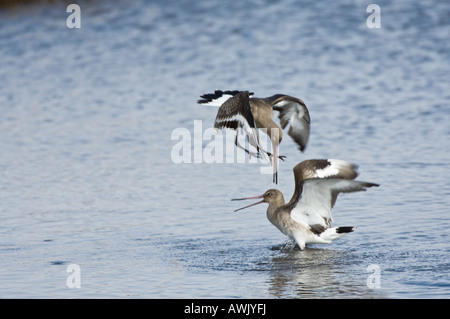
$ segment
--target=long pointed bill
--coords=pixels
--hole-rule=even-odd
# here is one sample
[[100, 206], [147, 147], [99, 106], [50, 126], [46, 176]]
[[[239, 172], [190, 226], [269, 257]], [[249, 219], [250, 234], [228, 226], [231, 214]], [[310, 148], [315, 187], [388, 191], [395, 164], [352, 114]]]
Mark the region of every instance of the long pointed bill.
[[[257, 202], [241, 208], [235, 210], [235, 212], [236, 212], [243, 209], [260, 204], [264, 202], [264, 200], [260, 200], [262, 201]], [[232, 199], [232, 201], [242, 200], [255, 199], [263, 198], [263, 195], [259, 196], [245, 198], [235, 199]]]

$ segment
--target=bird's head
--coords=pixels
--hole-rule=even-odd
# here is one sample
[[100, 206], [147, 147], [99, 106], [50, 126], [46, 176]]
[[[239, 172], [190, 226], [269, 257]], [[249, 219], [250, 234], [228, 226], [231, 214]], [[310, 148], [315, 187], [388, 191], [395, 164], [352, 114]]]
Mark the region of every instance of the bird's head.
[[232, 199], [232, 201], [242, 200], [257, 199], [262, 199], [262, 200], [244, 207], [235, 210], [235, 212], [252, 206], [266, 202], [267, 203], [269, 203], [269, 205], [274, 204], [278, 206], [280, 206], [284, 204], [284, 198], [282, 194], [279, 190], [275, 189], [268, 189], [263, 195], [251, 197], [235, 199]]

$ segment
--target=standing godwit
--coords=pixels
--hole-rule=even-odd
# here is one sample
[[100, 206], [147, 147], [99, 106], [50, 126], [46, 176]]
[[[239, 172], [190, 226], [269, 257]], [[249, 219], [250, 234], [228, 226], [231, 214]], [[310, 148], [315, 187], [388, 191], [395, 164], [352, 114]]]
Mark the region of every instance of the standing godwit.
[[[230, 128], [236, 130], [241, 128], [245, 129], [248, 135], [250, 144], [256, 147], [258, 153], [253, 153], [239, 145], [236, 135], [235, 144], [239, 147], [244, 149], [247, 153], [258, 155], [266, 153], [272, 160], [273, 172], [273, 182], [277, 183], [278, 158], [283, 159], [283, 156], [279, 156], [279, 145], [283, 137], [282, 130], [274, 121], [274, 110], [278, 111], [281, 126], [284, 130], [288, 124], [291, 124], [287, 134], [292, 137], [299, 147], [300, 151], [304, 151], [308, 141], [310, 128], [310, 118], [308, 109], [302, 100], [298, 98], [281, 94], [277, 94], [270, 97], [263, 98], [249, 97], [254, 94], [247, 91], [224, 91], [216, 90], [213, 94], [203, 94], [197, 103], [202, 104], [220, 106], [215, 121], [215, 128]], [[265, 129], [265, 133], [269, 136], [271, 141], [273, 154], [266, 151], [262, 148], [254, 129], [257, 128]]]
[[240, 200], [262, 198], [259, 202], [237, 209], [236, 211], [258, 204], [266, 202], [269, 204], [266, 214], [270, 222], [278, 228], [281, 232], [295, 241], [302, 251], [308, 243], [329, 243], [354, 230], [354, 226], [336, 227], [331, 227], [332, 218], [331, 213], [339, 193], [363, 191], [367, 188], [380, 185], [354, 180], [357, 176], [356, 165], [340, 160], [330, 159], [326, 160], [305, 160], [295, 166], [293, 170], [295, 181], [295, 191], [290, 201], [286, 204], [282, 193], [275, 189], [270, 189], [260, 196], [232, 200]]

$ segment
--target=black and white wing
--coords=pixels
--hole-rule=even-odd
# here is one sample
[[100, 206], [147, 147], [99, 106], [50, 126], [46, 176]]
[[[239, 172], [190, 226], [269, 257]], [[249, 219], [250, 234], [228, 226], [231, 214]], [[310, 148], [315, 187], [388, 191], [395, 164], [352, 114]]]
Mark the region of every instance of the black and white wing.
[[[214, 93], [210, 93], [202, 95], [200, 99], [196, 103], [201, 104], [220, 107], [226, 101], [230, 98], [238, 94], [243, 92], [244, 91], [232, 90], [228, 90], [224, 91], [220, 90], [215, 90]], [[253, 92], [249, 92], [249, 96], [253, 95], [254, 93]]]
[[378, 184], [342, 178], [330, 177], [332, 178], [315, 178], [304, 180], [301, 184], [301, 192], [298, 200], [295, 206], [291, 211], [291, 218], [297, 222], [311, 228], [315, 232], [320, 233], [331, 226], [332, 217], [331, 214], [339, 193], [364, 191], [370, 187], [379, 186]]
[[296, 165], [293, 170], [295, 177], [299, 177], [303, 180], [314, 178], [328, 178], [332, 177], [337, 178], [351, 179], [355, 179], [358, 175], [357, 169], [357, 165], [343, 160], [335, 159], [312, 159], [308, 160], [305, 160]]
[[302, 161], [293, 168], [293, 172], [295, 180], [295, 190], [289, 204], [294, 205], [299, 200], [302, 189], [302, 183], [304, 180], [316, 178], [332, 178], [354, 179], [358, 176], [357, 167], [358, 165], [341, 160], [335, 159], [311, 159]]
[[[219, 107], [215, 120], [214, 127], [218, 129], [225, 128], [236, 130], [244, 130], [248, 137], [250, 145], [252, 145], [257, 149], [257, 153], [253, 153], [246, 149], [238, 143], [237, 137], [235, 142], [237, 146], [243, 149], [250, 154], [259, 155], [262, 148], [257, 133], [254, 119], [249, 101], [251, 92], [246, 91], [225, 91], [231, 94], [237, 93], [229, 98]], [[217, 94], [216, 90], [216, 96], [222, 94], [222, 93]]]
[[309, 112], [305, 104], [301, 99], [286, 95], [277, 94], [271, 97], [265, 98], [270, 101], [274, 110], [279, 111], [279, 118], [282, 129], [285, 129], [287, 125], [290, 125], [288, 132], [288, 135], [298, 144], [300, 151], [304, 151], [309, 140], [310, 128], [310, 117]]
[[249, 100], [249, 92], [245, 91], [246, 92], [241, 92], [234, 96], [226, 100], [220, 107], [217, 113], [214, 125], [215, 128], [228, 128], [235, 129], [242, 128], [246, 129], [251, 128], [255, 128], [255, 124], [250, 105]]

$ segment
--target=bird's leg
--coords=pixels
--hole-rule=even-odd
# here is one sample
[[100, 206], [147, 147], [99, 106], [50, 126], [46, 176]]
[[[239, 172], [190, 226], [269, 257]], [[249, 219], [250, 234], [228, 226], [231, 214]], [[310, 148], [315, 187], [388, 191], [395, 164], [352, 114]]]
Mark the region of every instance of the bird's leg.
[[240, 144], [238, 141], [238, 137], [236, 134], [235, 145], [238, 147], [242, 149], [247, 153], [250, 155], [251, 158], [252, 155], [258, 158], [260, 157], [260, 154], [259, 153], [255, 153], [250, 151], [241, 145]]
[[[273, 154], [267, 151], [266, 152], [266, 153], [273, 162], [277, 162], [277, 159], [279, 159], [283, 161], [286, 157], [287, 156], [280, 155], [278, 154], [279, 146], [280, 139], [279, 138], [281, 131], [278, 129], [271, 128], [271, 132], [269, 135], [271, 139], [272, 145], [272, 151], [275, 153]], [[276, 159], [274, 158], [275, 156], [276, 158]]]
[[[279, 155], [278, 158], [283, 161], [284, 161], [284, 159], [288, 156]], [[272, 153], [268, 152], [267, 151], [267, 155], [270, 157], [274, 156], [273, 155]]]
[[295, 241], [300, 249], [300, 250], [304, 250], [306, 246], [306, 244], [303, 239], [302, 239], [300, 234], [296, 233], [294, 233], [293, 236]]
[[257, 132], [255, 128], [247, 128], [246, 131], [247, 139], [250, 145], [254, 146], [256, 148], [258, 156], [256, 157], [266, 160], [266, 157], [267, 151], [262, 148], [261, 143], [258, 136]]
[[294, 250], [296, 246], [296, 244], [295, 239], [294, 241], [293, 239], [289, 241], [284, 244], [282, 248], [284, 250]]
[[278, 142], [274, 142], [273, 145], [273, 153], [274, 151], [273, 158], [273, 181], [276, 185], [278, 181], [278, 146], [279, 148]]
[[278, 157], [279, 151], [280, 133], [280, 129], [273, 129], [272, 127], [270, 136], [271, 140], [273, 154], [272, 158], [273, 174], [273, 181], [276, 185], [278, 182], [278, 163], [279, 155]]

